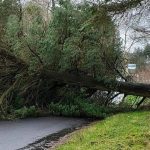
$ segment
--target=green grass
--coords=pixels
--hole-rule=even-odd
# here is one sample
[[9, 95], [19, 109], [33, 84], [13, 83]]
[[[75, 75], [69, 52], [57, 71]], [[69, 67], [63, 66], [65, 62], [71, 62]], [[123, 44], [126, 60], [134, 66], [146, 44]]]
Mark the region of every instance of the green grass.
[[150, 112], [146, 111], [148, 112], [136, 112], [120, 114], [113, 116], [108, 118], [103, 121], [99, 121], [98, 123], [94, 123], [94, 124], [88, 127], [78, 131], [74, 133], [73, 134], [68, 140], [65, 144], [61, 145], [56, 149], [59, 150], [150, 150]]

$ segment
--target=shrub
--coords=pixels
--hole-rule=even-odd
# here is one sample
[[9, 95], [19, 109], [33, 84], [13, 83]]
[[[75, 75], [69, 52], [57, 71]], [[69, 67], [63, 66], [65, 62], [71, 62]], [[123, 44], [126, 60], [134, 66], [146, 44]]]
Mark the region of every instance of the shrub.
[[37, 114], [35, 106], [30, 106], [28, 109], [26, 106], [24, 107], [14, 111], [14, 113], [17, 118], [22, 118], [31, 117], [35, 117]]
[[124, 103], [125, 105], [129, 105], [133, 106], [138, 100], [138, 97], [136, 96], [130, 95], [126, 97]]
[[107, 110], [105, 108], [95, 105], [97, 104], [92, 103], [87, 100], [80, 98], [82, 97], [77, 97], [72, 101], [65, 101], [65, 104], [63, 101], [56, 103], [53, 102], [49, 104], [49, 110], [52, 115], [59, 115], [68, 116], [85, 117], [95, 117], [102, 118], [106, 117]]

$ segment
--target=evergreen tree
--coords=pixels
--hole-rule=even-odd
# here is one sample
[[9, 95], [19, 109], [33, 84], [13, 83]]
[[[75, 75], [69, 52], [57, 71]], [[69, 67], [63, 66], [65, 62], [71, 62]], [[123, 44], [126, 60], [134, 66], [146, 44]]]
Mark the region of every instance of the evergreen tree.
[[150, 59], [150, 44], [147, 44], [144, 49], [143, 53], [146, 58], [148, 56]]
[[0, 0], [0, 47], [5, 47], [6, 44], [4, 40], [4, 35], [6, 30], [6, 26], [8, 19], [10, 15], [16, 15], [21, 19], [20, 17], [22, 12], [21, 11], [21, 5], [20, 0]]

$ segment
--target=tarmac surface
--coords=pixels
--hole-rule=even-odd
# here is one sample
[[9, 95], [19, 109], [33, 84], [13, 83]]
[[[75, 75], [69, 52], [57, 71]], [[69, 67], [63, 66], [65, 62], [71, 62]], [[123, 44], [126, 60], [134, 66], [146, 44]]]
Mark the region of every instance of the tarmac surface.
[[42, 118], [33, 118], [21, 120], [9, 121], [0, 121], [0, 150], [15, 150], [20, 149], [43, 138], [52, 134], [60, 132], [62, 130], [69, 128], [74, 128], [80, 126], [86, 122], [84, 119], [73, 118], [57, 117], [44, 117]]

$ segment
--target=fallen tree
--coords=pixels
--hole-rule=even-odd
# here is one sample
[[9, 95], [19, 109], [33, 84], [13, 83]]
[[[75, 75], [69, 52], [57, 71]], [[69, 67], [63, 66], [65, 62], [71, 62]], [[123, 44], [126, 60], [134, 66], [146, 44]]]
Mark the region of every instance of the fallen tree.
[[[50, 83], [51, 83], [51, 88], [52, 88], [58, 85], [68, 84], [69, 85], [76, 85], [82, 87], [86, 87], [91, 89], [95, 89], [103, 91], [113, 91], [123, 93], [129, 95], [133, 95], [145, 97], [150, 97], [150, 85], [146, 84], [139, 83], [125, 82], [114, 80], [104, 78], [106, 79], [103, 79], [97, 80], [90, 76], [78, 74], [75, 74], [67, 72], [60, 72], [52, 71], [48, 68], [44, 69], [42, 68], [30, 76], [32, 77], [25, 77], [29, 79], [29, 85], [31, 82], [32, 78], [36, 79], [37, 76], [40, 83], [40, 79], [45, 80]], [[3, 59], [4, 58], [16, 64], [17, 72], [14, 73], [13, 76], [10, 74], [9, 75], [14, 78], [16, 75], [28, 71], [28, 68], [24, 61], [23, 61], [19, 59], [13, 55], [3, 50], [0, 51], [1, 59], [3, 55]], [[16, 80], [14, 79], [14, 82], [18, 79], [16, 77]]]
[[[104, 3], [97, 5], [96, 10], [92, 9], [95, 5], [91, 8], [91, 5], [87, 6], [87, 10], [81, 7], [78, 12], [75, 6], [68, 2], [69, 10], [65, 3], [60, 4], [60, 11], [54, 11], [54, 17], [48, 26], [45, 26], [44, 17], [41, 9], [34, 4], [34, 7], [39, 11], [31, 14], [27, 11], [32, 8], [32, 4], [26, 7], [26, 14], [31, 17], [22, 18], [21, 20], [15, 17], [9, 20], [6, 34], [8, 45], [6, 49], [0, 49], [0, 106], [2, 106], [3, 110], [9, 110], [7, 106], [11, 106], [15, 101], [17, 99], [23, 99], [25, 105], [36, 105], [41, 106], [45, 105], [47, 100], [51, 99], [51, 95], [55, 95], [55, 91], [60, 88], [64, 87], [67, 85], [76, 87], [80, 91], [81, 87], [87, 87], [88, 96], [97, 90], [106, 91], [109, 93], [114, 92], [124, 93], [126, 95], [135, 95], [145, 97], [150, 97], [150, 85], [127, 82], [122, 82], [115, 80], [118, 76], [125, 79], [124, 76], [126, 76], [124, 65], [124, 57], [120, 45], [120, 41], [118, 36], [116, 27], [110, 15], [112, 12], [117, 13], [122, 13], [129, 9], [139, 6], [144, 1], [140, 0], [133, 1], [129, 0], [120, 2]], [[22, 22], [29, 22], [25, 19], [34, 17], [31, 22], [32, 25], [24, 24], [25, 30], [22, 26]], [[17, 27], [15, 31], [15, 39], [14, 36], [14, 31], [12, 32], [13, 27]], [[79, 18], [78, 16], [83, 16], [87, 16]], [[87, 15], [87, 11], [91, 12]], [[76, 70], [74, 71], [68, 71], [66, 70]], [[72, 25], [76, 23], [78, 25]]]
[[41, 74], [42, 77], [48, 80], [55, 81], [53, 82], [60, 83], [64, 83], [72, 85], [77, 85], [81, 87], [86, 87], [103, 91], [113, 91], [123, 93], [129, 95], [133, 95], [145, 97], [150, 97], [150, 85], [146, 84], [139, 83], [125, 82], [103, 79], [98, 81], [95, 79], [89, 76], [78, 75], [74, 75], [69, 73], [63, 72], [62, 73], [54, 72], [46, 70], [43, 70]]
[[150, 85], [146, 84], [129, 82], [123, 82], [106, 78], [98, 80], [97, 79], [82, 73], [72, 73], [67, 71], [63, 72], [53, 71], [48, 67], [44, 66], [44, 67], [37, 70], [33, 73], [29, 74], [29, 66], [24, 61], [10, 53], [4, 50], [0, 50], [0, 62], [2, 67], [0, 67], [0, 82], [1, 86], [0, 91], [0, 110], [1, 114], [6, 115], [9, 110], [9, 106], [15, 102], [16, 97], [24, 98], [24, 105], [33, 105], [37, 104], [37, 106], [42, 107], [46, 106], [49, 99], [53, 98], [52, 95], [55, 95], [55, 91], [67, 85], [72, 86], [81, 87], [85, 87], [90, 90], [98, 91], [96, 90], [111, 92], [117, 92], [122, 93], [126, 95], [130, 95], [141, 96], [144, 100], [146, 97], [150, 97]]

